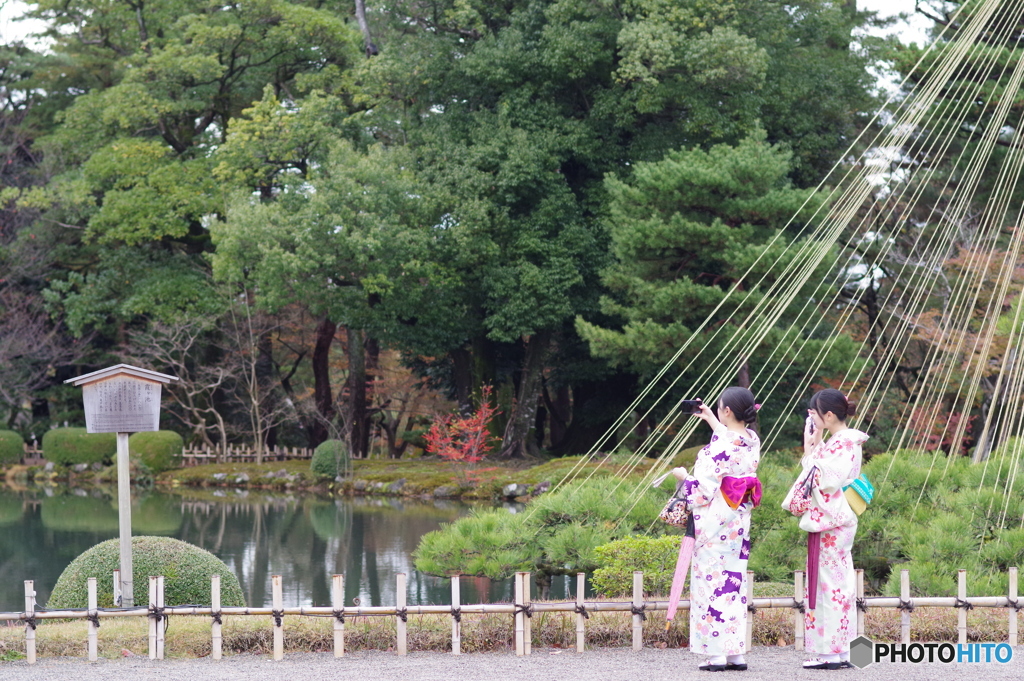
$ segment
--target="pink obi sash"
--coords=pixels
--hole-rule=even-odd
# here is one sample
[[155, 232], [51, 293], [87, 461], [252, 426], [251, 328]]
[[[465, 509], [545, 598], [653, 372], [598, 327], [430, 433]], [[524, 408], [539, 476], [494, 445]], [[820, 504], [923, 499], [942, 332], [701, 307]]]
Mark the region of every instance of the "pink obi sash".
[[736, 509], [744, 502], [751, 501], [754, 508], [759, 505], [762, 497], [762, 485], [755, 476], [741, 477], [726, 476], [722, 478], [720, 489], [723, 496], [730, 508]]

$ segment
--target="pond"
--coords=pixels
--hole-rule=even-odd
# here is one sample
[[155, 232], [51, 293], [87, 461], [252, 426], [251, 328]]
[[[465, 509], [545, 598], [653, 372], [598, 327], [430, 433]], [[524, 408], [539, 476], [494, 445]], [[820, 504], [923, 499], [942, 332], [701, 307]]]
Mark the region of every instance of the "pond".
[[[132, 534], [170, 536], [198, 545], [222, 559], [237, 576], [249, 607], [271, 606], [271, 575], [283, 575], [285, 606], [330, 606], [331, 574], [345, 574], [345, 605], [393, 605], [396, 601], [396, 573], [407, 573], [409, 605], [450, 603], [450, 580], [420, 573], [414, 569], [412, 555], [422, 536], [469, 512], [472, 506], [461, 502], [364, 497], [328, 498], [313, 495], [216, 489], [212, 490], [133, 490]], [[21, 611], [24, 607], [23, 580], [34, 579], [38, 603], [44, 607], [60, 574], [75, 557], [97, 543], [118, 536], [116, 489], [53, 488], [0, 489], [0, 611]], [[512, 600], [512, 582], [465, 577], [462, 584], [462, 602], [499, 602]], [[574, 578], [555, 578], [551, 598], [569, 597], [575, 593]], [[506, 505], [511, 513], [520, 510], [516, 505]]]

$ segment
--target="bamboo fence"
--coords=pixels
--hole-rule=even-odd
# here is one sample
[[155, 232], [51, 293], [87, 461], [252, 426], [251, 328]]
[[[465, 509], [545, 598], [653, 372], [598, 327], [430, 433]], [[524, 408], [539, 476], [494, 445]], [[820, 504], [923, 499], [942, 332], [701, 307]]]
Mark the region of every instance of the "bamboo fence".
[[[182, 465], [186, 467], [207, 463], [240, 463], [257, 461], [257, 452], [254, 447], [243, 445], [228, 445], [224, 448], [212, 447], [208, 446], [189, 446], [182, 449]], [[276, 445], [263, 451], [262, 462], [268, 462], [294, 460], [311, 460], [313, 453], [312, 449], [300, 447], [283, 447]], [[27, 465], [38, 465], [46, 462], [43, 450], [37, 445], [25, 444], [23, 462]]]
[[[212, 659], [222, 659], [222, 616], [260, 616], [272, 618], [274, 660], [284, 658], [284, 617], [291, 616], [333, 617], [334, 657], [344, 657], [346, 617], [396, 616], [396, 654], [407, 655], [406, 621], [409, 615], [446, 614], [452, 617], [452, 655], [461, 655], [461, 619], [463, 615], [500, 613], [513, 616], [515, 655], [531, 655], [531, 618], [536, 613], [576, 614], [576, 652], [585, 652], [585, 622], [593, 612], [620, 612], [631, 614], [632, 650], [642, 649], [642, 624], [648, 613], [668, 610], [668, 601], [643, 599], [643, 573], [634, 572], [632, 600], [619, 602], [587, 602], [584, 597], [585, 574], [577, 574], [576, 600], [563, 602], [533, 602], [530, 595], [530, 572], [519, 572], [515, 574], [513, 603], [461, 604], [459, 576], [451, 579], [451, 605], [406, 605], [406, 574], [397, 574], [397, 601], [394, 606], [350, 607], [343, 606], [343, 575], [332, 575], [331, 607], [283, 607], [282, 576], [272, 575], [272, 608], [221, 607], [220, 576], [211, 576], [211, 606], [164, 606], [164, 576], [150, 576], [148, 607], [118, 608], [98, 608], [96, 578], [88, 579], [88, 607], [84, 609], [50, 610], [36, 608], [33, 580], [25, 581], [25, 611], [0, 613], [0, 621], [24, 621], [27, 663], [36, 663], [36, 627], [39, 619], [87, 619], [88, 660], [97, 661], [97, 632], [101, 618], [140, 616], [149, 618], [149, 659], [164, 659], [164, 618], [173, 615], [207, 616], [211, 618]], [[967, 570], [958, 570], [958, 596], [911, 598], [909, 572], [902, 569], [900, 597], [865, 597], [863, 570], [856, 570], [856, 634], [864, 635], [864, 616], [869, 608], [896, 608], [902, 612], [901, 643], [910, 643], [910, 612], [917, 607], [957, 608], [958, 612], [958, 643], [967, 643], [967, 611], [976, 607], [1008, 609], [1008, 644], [1018, 646], [1018, 613], [1022, 607], [1017, 598], [1018, 568], [1009, 568], [1009, 584], [1007, 596], [967, 597]], [[748, 609], [789, 608], [794, 610], [794, 638], [796, 650], [804, 649], [803, 572], [797, 571], [794, 576], [794, 597], [753, 598], [753, 573], [748, 572], [746, 582]], [[751, 646], [753, 618], [748, 616], [746, 632], [747, 650]], [[114, 574], [115, 600], [120, 581], [116, 570]], [[678, 608], [688, 610], [690, 600], [681, 600]]]
[[[207, 446], [200, 447], [192, 446], [183, 448], [182, 459], [182, 466], [192, 466], [206, 463], [257, 462], [257, 451], [253, 447], [241, 445], [228, 445], [224, 448]], [[284, 447], [276, 446], [265, 449], [262, 458], [263, 462], [294, 460], [308, 460], [312, 458], [313, 450], [308, 448], [296, 447]]]

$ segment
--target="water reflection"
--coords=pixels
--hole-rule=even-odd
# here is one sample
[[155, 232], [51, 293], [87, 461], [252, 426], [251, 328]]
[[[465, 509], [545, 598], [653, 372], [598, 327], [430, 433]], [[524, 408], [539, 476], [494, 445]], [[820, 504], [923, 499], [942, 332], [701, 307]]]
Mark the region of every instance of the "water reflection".
[[[271, 605], [271, 574], [283, 575], [286, 606], [330, 605], [331, 574], [345, 574], [345, 604], [388, 605], [396, 603], [396, 574], [403, 572], [408, 576], [407, 600], [411, 604], [445, 604], [450, 602], [450, 581], [416, 572], [411, 556], [421, 536], [467, 513], [472, 506], [460, 502], [370, 498], [336, 499], [307, 495], [218, 489], [208, 490], [141, 491], [133, 494], [132, 533], [172, 536], [200, 546], [223, 559], [238, 577], [249, 606]], [[34, 579], [38, 603], [45, 604], [60, 573], [82, 551], [119, 533], [115, 489], [84, 490], [43, 487], [17, 489], [0, 487], [0, 581], [0, 611], [20, 611], [23, 607], [22, 580]], [[483, 578], [463, 578], [462, 602], [492, 602], [512, 600], [512, 580], [494, 581]], [[555, 598], [574, 596], [574, 579], [555, 579], [551, 595]]]

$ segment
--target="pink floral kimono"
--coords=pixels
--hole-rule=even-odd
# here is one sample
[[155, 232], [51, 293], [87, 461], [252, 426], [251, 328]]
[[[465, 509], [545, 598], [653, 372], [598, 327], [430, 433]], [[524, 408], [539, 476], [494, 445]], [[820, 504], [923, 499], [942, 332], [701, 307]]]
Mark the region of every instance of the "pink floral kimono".
[[760, 456], [760, 442], [755, 432], [748, 429], [743, 434], [729, 431], [720, 436], [714, 435], [709, 444], [699, 451], [692, 473], [683, 483], [683, 494], [693, 514], [696, 531], [690, 590], [690, 647], [692, 652], [706, 656], [745, 654], [745, 635], [747, 616], [746, 571], [750, 548], [749, 536], [751, 511], [761, 500], [761, 486], [755, 475]]
[[[856, 587], [852, 551], [858, 520], [841, 490], [860, 475], [862, 462], [861, 444], [870, 436], [856, 429], [845, 429], [820, 445], [802, 459], [802, 472], [781, 506], [800, 517], [799, 527], [809, 533], [820, 532], [820, 550], [816, 601], [815, 608], [805, 612], [805, 650], [819, 654], [848, 653], [850, 641], [856, 636], [855, 627]], [[800, 489], [811, 474], [811, 495], [805, 498]], [[805, 589], [805, 603], [809, 596]]]

